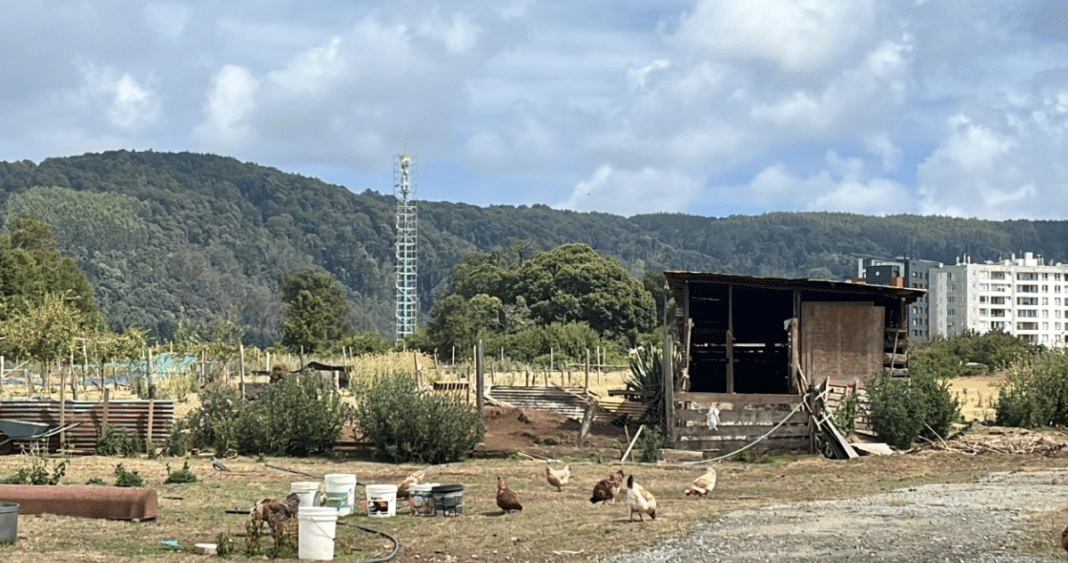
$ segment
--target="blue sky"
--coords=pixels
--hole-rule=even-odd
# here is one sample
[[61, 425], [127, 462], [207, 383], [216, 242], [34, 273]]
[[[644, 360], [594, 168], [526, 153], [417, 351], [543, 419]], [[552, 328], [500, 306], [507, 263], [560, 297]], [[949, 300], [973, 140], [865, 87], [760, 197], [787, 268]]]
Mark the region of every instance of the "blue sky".
[[546, 204], [557, 208], [622, 214], [674, 211], [715, 217], [776, 211], [843, 211], [876, 215], [904, 213], [1000, 219], [1068, 219], [1068, 1], [851, 0], [542, 2], [531, 0], [412, 2], [275, 1], [185, 2], [26, 0], [7, 5], [0, 26], [0, 160], [34, 160], [115, 149], [203, 152], [230, 156], [362, 190], [393, 193], [393, 157], [404, 151], [417, 155], [417, 198], [486, 205]]

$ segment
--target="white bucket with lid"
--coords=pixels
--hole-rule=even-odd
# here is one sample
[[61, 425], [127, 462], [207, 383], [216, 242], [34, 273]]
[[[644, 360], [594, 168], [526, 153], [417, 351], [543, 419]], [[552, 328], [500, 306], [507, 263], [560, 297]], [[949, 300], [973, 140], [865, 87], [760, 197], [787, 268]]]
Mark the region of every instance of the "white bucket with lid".
[[338, 516], [346, 516], [352, 514], [355, 503], [355, 491], [357, 480], [355, 474], [326, 474], [324, 477], [325, 489], [325, 505], [337, 508], [338, 512]]
[[397, 485], [392, 485], [382, 484], [376, 485], [368, 484], [366, 488], [368, 516], [377, 517], [391, 517], [395, 515], [396, 509], [396, 497], [398, 488]]
[[431, 493], [433, 488], [439, 483], [418, 483], [410, 486], [409, 491], [409, 513], [413, 516], [435, 516], [435, 506], [433, 497]]
[[320, 482], [292, 482], [290, 492], [297, 494], [300, 499], [299, 507], [315, 506], [315, 498], [320, 486]]
[[334, 542], [336, 535], [337, 510], [332, 507], [301, 506], [297, 514], [299, 523], [298, 556], [300, 560], [334, 560]]

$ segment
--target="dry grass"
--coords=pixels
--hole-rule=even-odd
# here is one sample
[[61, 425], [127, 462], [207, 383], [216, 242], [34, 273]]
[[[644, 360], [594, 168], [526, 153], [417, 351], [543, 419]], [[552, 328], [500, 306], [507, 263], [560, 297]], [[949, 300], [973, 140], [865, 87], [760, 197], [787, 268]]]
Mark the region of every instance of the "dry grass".
[[[359, 514], [340, 519], [335, 553], [338, 560], [351, 560], [385, 554], [390, 547], [388, 541], [347, 524], [357, 524], [387, 531], [402, 539], [401, 561], [445, 559], [446, 555], [485, 560], [552, 560], [555, 552], [581, 552], [579, 559], [600, 556], [648, 544], [663, 536], [685, 533], [696, 523], [739, 508], [830, 498], [850, 497], [929, 482], [971, 482], [986, 471], [1045, 467], [1059, 463], [1045, 458], [994, 455], [972, 456], [931, 452], [918, 454], [863, 458], [849, 462], [827, 460], [816, 456], [771, 456], [754, 463], [718, 463], [719, 483], [709, 498], [684, 497], [683, 491], [701, 470], [664, 465], [627, 464], [624, 470], [635, 475], [659, 500], [658, 520], [630, 523], [624, 504], [592, 506], [588, 499], [594, 482], [621, 465], [571, 460], [573, 482], [559, 494], [546, 483], [540, 462], [512, 460], [477, 460], [427, 468], [427, 481], [464, 484], [464, 516], [452, 519], [409, 517], [402, 501], [395, 518], [372, 518]], [[160, 517], [157, 523], [127, 523], [53, 516], [20, 518], [18, 543], [0, 550], [9, 561], [139, 561], [149, 557], [158, 561], [198, 560], [189, 551], [197, 542], [212, 542], [219, 533], [229, 534], [242, 546], [245, 516], [225, 513], [229, 509], [246, 509], [261, 498], [286, 496], [291, 482], [308, 479], [247, 458], [230, 460], [231, 473], [213, 473], [206, 458], [192, 458], [189, 465], [200, 481], [192, 484], [163, 485], [168, 462], [174, 471], [182, 466], [182, 459], [159, 460], [86, 457], [73, 459], [63, 484], [82, 484], [95, 476], [112, 484], [115, 464], [138, 471], [160, 495]], [[354, 459], [268, 459], [266, 463], [315, 474], [355, 473], [360, 483], [397, 483], [416, 466], [371, 463]], [[505, 516], [494, 502], [495, 480], [498, 473], [520, 494], [525, 510]], [[10, 475], [29, 461], [19, 455], [0, 458], [0, 475]], [[176, 550], [159, 543], [176, 539], [183, 548]], [[1036, 545], [1051, 531], [1035, 529]]]

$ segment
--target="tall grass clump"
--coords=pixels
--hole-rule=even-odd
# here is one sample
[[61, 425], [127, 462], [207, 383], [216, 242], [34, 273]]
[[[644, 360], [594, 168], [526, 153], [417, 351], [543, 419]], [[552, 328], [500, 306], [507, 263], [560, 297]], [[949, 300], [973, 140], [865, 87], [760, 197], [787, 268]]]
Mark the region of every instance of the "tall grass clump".
[[485, 428], [477, 410], [470, 405], [452, 402], [427, 390], [420, 390], [410, 372], [396, 372], [381, 377], [355, 391], [357, 400], [356, 413], [357, 423], [363, 435], [373, 443], [375, 456], [384, 461], [435, 464], [458, 461], [467, 457], [475, 445], [484, 438]]
[[1037, 428], [1068, 425], [1068, 351], [1054, 350], [1021, 359], [1010, 366], [1006, 371], [1006, 382], [999, 392], [996, 408], [995, 423], [999, 425], [1028, 428]]

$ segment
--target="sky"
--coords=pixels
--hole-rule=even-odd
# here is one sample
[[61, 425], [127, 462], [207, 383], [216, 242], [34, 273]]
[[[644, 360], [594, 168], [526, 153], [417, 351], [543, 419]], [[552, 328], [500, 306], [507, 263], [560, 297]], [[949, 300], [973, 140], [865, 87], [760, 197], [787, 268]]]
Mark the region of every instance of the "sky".
[[112, 1], [23, 0], [6, 4], [0, 31], [0, 161], [49, 158], [120, 149], [219, 154], [342, 185], [354, 192], [395, 193], [395, 164], [400, 153], [415, 155], [415, 199], [486, 205], [546, 205], [556, 208], [624, 215], [671, 211], [717, 218], [780, 211], [841, 211], [869, 215], [916, 214], [992, 219], [1068, 219], [1068, 1], [1064, 0], [623, 0], [584, 2], [522, 0], [352, 1], [332, 0]]

